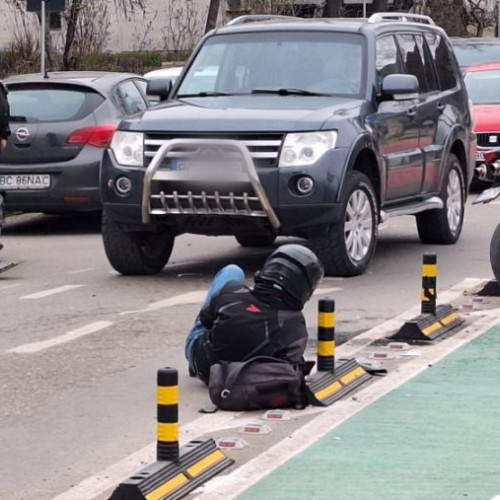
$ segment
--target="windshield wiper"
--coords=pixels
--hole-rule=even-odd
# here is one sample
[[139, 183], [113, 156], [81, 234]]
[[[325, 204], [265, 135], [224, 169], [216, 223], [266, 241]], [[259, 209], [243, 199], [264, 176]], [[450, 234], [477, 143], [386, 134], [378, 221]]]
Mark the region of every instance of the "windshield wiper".
[[201, 97], [210, 97], [227, 96], [236, 95], [238, 94], [221, 92], [209, 91], [202, 91], [204, 92], [185, 94], [180, 94], [175, 97], [180, 98]]
[[251, 94], [273, 94], [286, 96], [287, 95], [294, 95], [317, 96], [325, 96], [330, 94], [314, 92], [296, 88], [283, 88], [279, 89], [253, 89]]

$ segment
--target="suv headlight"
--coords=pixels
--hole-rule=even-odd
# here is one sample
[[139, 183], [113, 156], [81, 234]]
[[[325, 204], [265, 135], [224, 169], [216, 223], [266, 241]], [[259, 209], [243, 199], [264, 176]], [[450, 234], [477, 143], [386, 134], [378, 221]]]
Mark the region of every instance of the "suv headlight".
[[308, 132], [287, 134], [282, 149], [279, 162], [279, 167], [293, 167], [308, 166], [313, 164], [327, 151], [335, 148], [337, 136], [337, 131], [322, 131], [320, 132]]
[[116, 131], [113, 136], [110, 145], [110, 147], [114, 154], [118, 163], [123, 166], [144, 166], [143, 157], [143, 149], [144, 135], [143, 133], [124, 131]]

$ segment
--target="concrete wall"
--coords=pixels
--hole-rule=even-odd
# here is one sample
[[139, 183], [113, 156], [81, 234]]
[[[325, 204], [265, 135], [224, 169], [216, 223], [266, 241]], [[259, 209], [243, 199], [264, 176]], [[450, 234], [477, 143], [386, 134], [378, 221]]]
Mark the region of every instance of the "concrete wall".
[[[113, 0], [91, 0], [104, 2], [109, 12], [108, 19], [109, 24], [107, 48], [112, 51], [123, 51], [143, 49], [185, 49], [194, 39], [196, 40], [203, 34], [209, 0], [146, 0], [146, 9], [145, 14], [141, 11], [130, 12], [127, 16], [115, 12]], [[0, 0], [2, 7], [0, 11], [0, 49], [5, 49], [22, 23], [22, 15], [9, 5], [9, 0]], [[28, 13], [25, 19], [34, 37], [39, 37], [39, 29], [35, 14]], [[58, 31], [52, 31], [52, 37], [55, 44], [60, 43], [62, 36]]]

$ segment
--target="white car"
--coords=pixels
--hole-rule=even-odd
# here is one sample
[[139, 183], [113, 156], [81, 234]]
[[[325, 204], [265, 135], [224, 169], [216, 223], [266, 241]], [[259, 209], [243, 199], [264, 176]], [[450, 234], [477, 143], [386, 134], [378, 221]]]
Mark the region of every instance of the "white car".
[[180, 74], [182, 72], [183, 66], [174, 66], [172, 67], [163, 68], [151, 71], [143, 75], [146, 79], [152, 80], [153, 79], [166, 78], [170, 78], [173, 84], [176, 79]]

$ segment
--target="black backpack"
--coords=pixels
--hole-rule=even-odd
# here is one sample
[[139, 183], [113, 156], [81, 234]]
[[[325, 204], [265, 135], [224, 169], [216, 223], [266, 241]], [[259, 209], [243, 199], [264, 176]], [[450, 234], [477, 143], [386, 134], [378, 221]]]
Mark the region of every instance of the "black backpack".
[[210, 398], [213, 404], [224, 410], [241, 411], [262, 409], [293, 408], [303, 408], [308, 404], [304, 376], [301, 369], [284, 360], [266, 356], [257, 356], [241, 362], [220, 362], [211, 366], [208, 386]]

